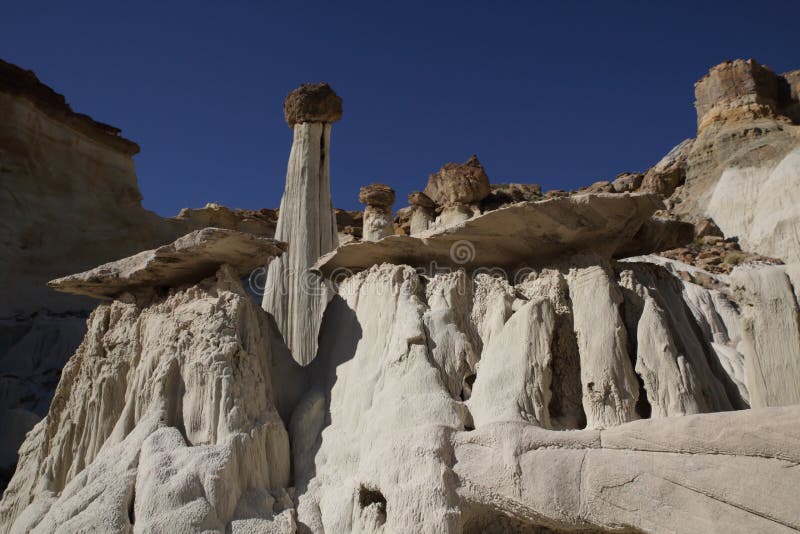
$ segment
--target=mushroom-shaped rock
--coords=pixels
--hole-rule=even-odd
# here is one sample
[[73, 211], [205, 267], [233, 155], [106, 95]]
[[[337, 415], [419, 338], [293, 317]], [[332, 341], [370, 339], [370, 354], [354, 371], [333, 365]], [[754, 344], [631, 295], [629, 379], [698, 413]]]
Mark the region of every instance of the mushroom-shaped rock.
[[477, 156], [473, 155], [464, 164], [452, 163], [447, 163], [437, 172], [430, 175], [429, 180], [424, 192], [428, 197], [438, 204], [445, 206], [449, 206], [457, 204], [468, 204], [482, 201], [490, 192], [490, 183], [487, 175]]
[[256, 268], [268, 264], [274, 257], [279, 256], [288, 248], [287, 244], [273, 239], [221, 228], [205, 228], [190, 233], [169, 244], [122, 259], [104, 264], [91, 270], [50, 281], [48, 286], [58, 291], [104, 299], [114, 298], [126, 292], [133, 293], [145, 292], [154, 287], [173, 287], [198, 281], [213, 275], [224, 264], [229, 264], [238, 275], [248, 274]]
[[410, 236], [390, 236], [379, 241], [346, 244], [319, 260], [316, 266], [326, 275], [339, 267], [357, 271], [382, 263], [408, 264], [412, 267], [428, 267], [434, 262], [439, 266], [470, 269], [482, 267], [497, 267], [511, 269], [548, 265], [568, 255], [591, 253], [606, 258], [628, 257], [681, 246], [692, 239], [693, 227], [690, 223], [653, 219], [652, 214], [664, 205], [656, 194], [635, 193], [578, 195], [517, 204], [483, 214], [454, 226], [433, 229]]
[[342, 100], [327, 83], [308, 83], [302, 85], [288, 94], [284, 103], [284, 113], [287, 124], [292, 128], [298, 123], [332, 123], [341, 119], [342, 113]]
[[433, 209], [437, 206], [434, 201], [424, 193], [419, 191], [415, 191], [408, 195], [408, 201], [411, 205], [416, 206]]
[[364, 212], [363, 227], [363, 241], [376, 241], [390, 235], [394, 235], [394, 228], [391, 213], [391, 208], [395, 199], [395, 191], [386, 184], [372, 184], [360, 188], [359, 201], [367, 205]]
[[374, 183], [360, 188], [359, 199], [360, 203], [370, 206], [387, 208], [392, 206], [395, 201], [395, 191], [387, 185]]
[[289, 94], [284, 104], [287, 123], [293, 127], [293, 140], [287, 168], [285, 189], [281, 202], [275, 238], [293, 244], [288, 252], [269, 265], [265, 284], [271, 290], [265, 291], [262, 307], [273, 316], [282, 335], [295, 360], [303, 365], [310, 363], [316, 353], [318, 332], [324, 310], [333, 293], [309, 271], [316, 259], [339, 246], [337, 224], [330, 192], [330, 138], [333, 121], [339, 120], [342, 112], [341, 100], [327, 84], [305, 84]]
[[434, 201], [424, 193], [419, 191], [415, 191], [408, 195], [409, 207], [409, 230], [410, 234], [416, 234], [429, 229], [432, 225], [435, 219], [435, 211], [436, 205]]

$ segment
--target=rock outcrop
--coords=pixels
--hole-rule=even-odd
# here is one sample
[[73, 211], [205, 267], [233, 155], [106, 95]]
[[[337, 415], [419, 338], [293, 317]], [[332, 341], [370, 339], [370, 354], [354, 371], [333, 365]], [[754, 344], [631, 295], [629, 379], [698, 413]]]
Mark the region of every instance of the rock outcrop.
[[[399, 227], [412, 235], [385, 235], [395, 191], [380, 184], [362, 188], [365, 215], [331, 208], [328, 164], [330, 123], [341, 116], [341, 101], [327, 85], [303, 86], [287, 97], [284, 113], [295, 134], [275, 237], [268, 236], [275, 213], [234, 211], [213, 205], [183, 213], [168, 228], [217, 221], [244, 230], [213, 228], [193, 231], [169, 244], [51, 282], [51, 288], [105, 300], [89, 316], [88, 331], [61, 374], [52, 403], [38, 399], [34, 408], [48, 412], [41, 421], [11, 404], [1, 406], [8, 434], [19, 440], [27, 429], [18, 467], [0, 503], [0, 532], [217, 532], [223, 533], [439, 532], [794, 532], [800, 529], [795, 493], [800, 483], [800, 269], [797, 264], [768, 266], [765, 258], [743, 253], [726, 223], [695, 215], [685, 191], [719, 186], [696, 165], [716, 166], [717, 149], [775, 154], [791, 125], [796, 77], [777, 77], [755, 63], [733, 63], [716, 69], [698, 86], [699, 136], [645, 174], [627, 173], [571, 193], [515, 184], [491, 186], [477, 159], [445, 166], [426, 191], [408, 196], [412, 206], [398, 211]], [[241, 285], [242, 274], [268, 263], [262, 306]], [[727, 139], [720, 132], [763, 120], [783, 127]], [[40, 362], [23, 358], [27, 348], [13, 355], [21, 374], [42, 373]], [[337, 246], [338, 232], [352, 240], [363, 219], [364, 241]], [[49, 343], [68, 355], [76, 340], [66, 335]], [[12, 332], [31, 348], [43, 333]], [[745, 257], [731, 274], [720, 266], [737, 253]], [[8, 396], [21, 395], [16, 381], [1, 377]], [[760, 150], [748, 143], [763, 133], [767, 142]], [[14, 453], [2, 445], [2, 459]]]
[[696, 221], [708, 217], [713, 219], [726, 236], [737, 237], [743, 248], [770, 257], [779, 258], [789, 263], [800, 261], [800, 242], [795, 231], [799, 224], [796, 192], [800, 183], [800, 131], [794, 111], [798, 102], [790, 90], [792, 77], [785, 78], [751, 60], [737, 60], [714, 67], [695, 87], [696, 105], [698, 116], [698, 134], [687, 155], [685, 183], [672, 198], [673, 212], [689, 220]]
[[291, 92], [283, 105], [287, 122], [293, 128], [294, 134], [287, 170], [285, 191], [282, 198], [275, 238], [290, 243], [289, 252], [270, 264], [267, 274], [263, 306], [274, 318], [287, 345], [298, 362], [305, 365], [313, 359], [317, 346], [317, 334], [324, 309], [333, 294], [309, 270], [320, 256], [336, 248], [338, 244], [337, 228], [330, 192], [330, 144], [331, 122], [341, 119], [341, 99], [325, 84], [305, 84]]
[[743, 336], [742, 351], [745, 357], [745, 376], [753, 407], [780, 406], [800, 403], [800, 311], [798, 289], [800, 285], [800, 266], [794, 265], [759, 268], [745, 267], [736, 269], [732, 276], [734, 289], [742, 306], [742, 328]]
[[245, 276], [258, 267], [268, 264], [270, 260], [286, 251], [287, 244], [272, 239], [220, 228], [205, 228], [186, 235], [171, 243], [152, 250], [144, 251], [131, 257], [105, 264], [85, 272], [50, 281], [47, 286], [62, 292], [98, 298], [115, 298], [125, 293], [135, 295], [143, 293], [147, 297], [152, 288], [176, 286], [201, 280], [214, 274], [223, 264], [229, 264], [238, 276]]
[[6, 474], [13, 471], [17, 450], [26, 432], [46, 413], [62, 368], [86, 332], [86, 319], [96, 303], [84, 297], [57, 293], [47, 288], [48, 280], [167, 243], [192, 230], [211, 225], [257, 232], [272, 236], [267, 223], [237, 211], [226, 210], [225, 217], [200, 217], [197, 210], [169, 220], [143, 209], [132, 157], [140, 147], [120, 135], [120, 130], [73, 111], [62, 96], [40, 82], [33, 73], [0, 60], [0, 192], [0, 211], [4, 214], [0, 230], [0, 279], [6, 281], [0, 306], [0, 416], [10, 428], [0, 437], [0, 488], [5, 486]]
[[360, 188], [359, 202], [366, 205], [363, 218], [362, 240], [367, 241], [376, 241], [395, 233], [391, 209], [395, 199], [395, 191], [390, 187], [384, 184], [373, 184]]
[[[224, 525], [274, 523], [288, 498], [283, 490], [291, 478], [288, 436], [281, 414], [288, 419], [293, 401], [283, 382], [298, 371], [268, 315], [243, 291], [238, 273], [283, 251], [270, 240], [229, 232], [220, 238], [216, 229], [192, 234], [159, 251], [143, 267], [141, 255], [116, 264], [137, 266], [128, 273], [138, 281], [170, 290], [134, 300], [123, 292], [116, 301], [100, 305], [90, 316], [88, 333], [66, 367], [47, 416], [33, 429], [21, 451], [21, 463], [4, 496], [0, 510], [4, 532], [113, 531], [167, 532], [224, 529]], [[169, 284], [170, 277], [146, 279], [137, 273], [164, 273], [169, 258], [185, 260], [174, 270], [189, 278], [206, 277], [211, 256], [219, 253], [217, 272], [193, 285]], [[91, 290], [99, 295], [117, 294], [120, 287], [110, 267], [102, 278], [89, 273], [73, 278], [109, 284], [108, 291]], [[188, 259], [204, 246], [205, 256], [190, 276]], [[287, 511], [280, 520], [293, 525], [293, 515]], [[73, 291], [76, 287], [62, 282], [59, 286]]]
[[[342, 269], [354, 272], [384, 262], [409, 265], [426, 269], [444, 267], [473, 269], [486, 266], [510, 269], [546, 265], [560, 257], [585, 252], [591, 252], [607, 258], [618, 257], [620, 253], [629, 256], [673, 248], [692, 239], [693, 226], [685, 222], [650, 220], [651, 215], [662, 206], [657, 196], [649, 194], [603, 195], [578, 195], [535, 202], [519, 203], [475, 217], [458, 225], [440, 229], [436, 228], [411, 236], [398, 235], [387, 237], [378, 242], [349, 243], [322, 257], [316, 266], [326, 275]], [[651, 231], [654, 226], [660, 230]]]

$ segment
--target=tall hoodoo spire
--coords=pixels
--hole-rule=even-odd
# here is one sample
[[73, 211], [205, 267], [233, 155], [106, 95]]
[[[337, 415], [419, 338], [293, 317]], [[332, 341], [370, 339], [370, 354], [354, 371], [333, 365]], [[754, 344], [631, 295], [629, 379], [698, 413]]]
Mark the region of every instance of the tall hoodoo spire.
[[304, 84], [288, 94], [284, 103], [285, 118], [294, 135], [287, 170], [285, 190], [282, 198], [275, 238], [289, 243], [289, 251], [280, 262], [273, 262], [268, 269], [263, 308], [273, 315], [278, 327], [294, 357], [302, 365], [307, 365], [314, 358], [317, 347], [317, 337], [321, 318], [332, 291], [309, 270], [320, 256], [338, 247], [337, 230], [330, 191], [329, 156], [331, 124], [342, 117], [342, 99], [325, 83], [315, 84]]

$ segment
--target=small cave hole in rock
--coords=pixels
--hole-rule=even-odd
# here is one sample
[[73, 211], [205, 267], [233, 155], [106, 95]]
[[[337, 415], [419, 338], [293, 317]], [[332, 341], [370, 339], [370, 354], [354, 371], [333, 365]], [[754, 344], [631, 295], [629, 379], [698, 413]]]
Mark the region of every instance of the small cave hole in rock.
[[379, 523], [382, 524], [386, 522], [386, 499], [379, 490], [371, 489], [361, 485], [359, 491], [359, 505], [363, 511], [364, 510], [370, 507], [375, 507], [378, 515]]
[[649, 419], [651, 416], [652, 408], [647, 397], [647, 393], [641, 376], [637, 373], [635, 373], [639, 386], [639, 393], [635, 408], [636, 413], [643, 419]]
[[461, 396], [461, 400], [464, 401], [468, 400], [471, 396], [473, 386], [476, 379], [476, 374], [474, 373], [465, 377], [464, 382], [462, 388]]
[[128, 508], [128, 517], [129, 521], [132, 526], [135, 524], [135, 488], [132, 492]]

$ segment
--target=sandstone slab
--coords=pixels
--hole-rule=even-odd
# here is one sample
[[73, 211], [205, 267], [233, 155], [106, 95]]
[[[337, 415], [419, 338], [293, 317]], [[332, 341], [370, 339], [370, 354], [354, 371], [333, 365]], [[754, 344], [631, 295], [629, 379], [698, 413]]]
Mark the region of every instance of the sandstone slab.
[[265, 265], [274, 257], [281, 255], [287, 248], [286, 244], [272, 239], [219, 228], [206, 228], [192, 232], [170, 244], [123, 259], [105, 264], [88, 271], [57, 279], [47, 283], [50, 287], [59, 291], [98, 298], [113, 298], [125, 292], [136, 292], [145, 288], [174, 286], [194, 282], [212, 275], [222, 264], [229, 264], [241, 275], [248, 273], [257, 267]]
[[[438, 266], [473, 268], [484, 266], [507, 268], [541, 265], [582, 252], [591, 252], [610, 258], [623, 251], [627, 256], [655, 251], [653, 242], [648, 240], [653, 233], [649, 229], [644, 237], [640, 232], [655, 211], [661, 208], [661, 202], [655, 194], [597, 194], [555, 198], [537, 202], [520, 203], [492, 211], [447, 228], [430, 230], [411, 236], [389, 236], [377, 242], [349, 243], [322, 257], [316, 265], [326, 275], [337, 269], [362, 270], [379, 263], [407, 264], [416, 267], [428, 267], [434, 262]], [[692, 238], [691, 225], [687, 225], [690, 231], [673, 233], [676, 238]], [[665, 228], [683, 228], [683, 223], [663, 221]], [[678, 246], [663, 242], [655, 244], [666, 249]]]

